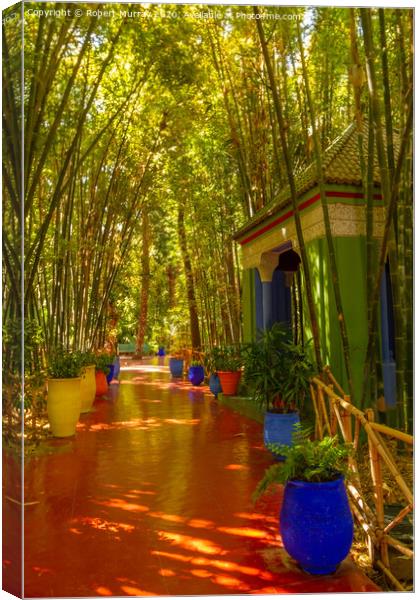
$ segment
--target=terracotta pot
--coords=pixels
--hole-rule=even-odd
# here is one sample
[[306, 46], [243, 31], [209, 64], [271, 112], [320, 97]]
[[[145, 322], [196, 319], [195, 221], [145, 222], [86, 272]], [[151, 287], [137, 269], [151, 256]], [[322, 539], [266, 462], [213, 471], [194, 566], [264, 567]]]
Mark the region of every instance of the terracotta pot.
[[239, 383], [241, 376], [241, 371], [218, 371], [217, 374], [218, 374], [223, 394], [226, 395], [236, 395], [238, 390]]
[[85, 413], [90, 411], [94, 402], [96, 393], [95, 367], [94, 365], [90, 365], [83, 368], [81, 372], [81, 382], [80, 386], [81, 404], [81, 413]]
[[80, 415], [81, 403], [80, 389], [81, 381], [81, 377], [76, 378], [62, 379], [48, 379], [47, 411], [52, 433], [56, 437], [67, 437], [75, 435], [76, 431], [76, 426]]
[[95, 377], [96, 381], [96, 396], [101, 396], [107, 393], [108, 391], [108, 385], [105, 373], [102, 371], [96, 371]]

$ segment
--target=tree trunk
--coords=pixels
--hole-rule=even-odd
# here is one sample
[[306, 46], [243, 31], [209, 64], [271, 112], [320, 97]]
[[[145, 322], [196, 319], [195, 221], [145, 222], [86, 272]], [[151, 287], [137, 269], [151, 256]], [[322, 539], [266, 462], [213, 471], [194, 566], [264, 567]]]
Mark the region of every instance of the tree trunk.
[[142, 231], [142, 253], [141, 264], [142, 268], [141, 279], [140, 310], [136, 343], [136, 355], [141, 358], [143, 354], [143, 348], [147, 326], [148, 314], [148, 306], [150, 282], [150, 258], [149, 254], [150, 246], [150, 238], [149, 221], [148, 208], [146, 205], [143, 212]]
[[190, 317], [190, 328], [192, 348], [197, 350], [201, 348], [201, 339], [197, 307], [194, 282], [190, 258], [187, 245], [184, 217], [184, 206], [179, 202], [178, 209], [178, 234], [181, 252], [183, 260], [185, 273], [187, 297]]

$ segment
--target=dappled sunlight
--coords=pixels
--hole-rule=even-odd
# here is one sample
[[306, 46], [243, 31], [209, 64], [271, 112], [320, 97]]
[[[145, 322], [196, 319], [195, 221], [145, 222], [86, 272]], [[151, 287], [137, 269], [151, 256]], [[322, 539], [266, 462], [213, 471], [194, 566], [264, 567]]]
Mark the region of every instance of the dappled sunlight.
[[83, 424], [79, 423], [77, 427], [78, 430], [92, 431], [95, 432], [99, 431], [122, 430], [132, 429], [145, 430], [155, 427], [160, 427], [161, 423], [158, 419], [152, 418], [143, 419], [139, 418], [134, 418], [127, 421], [118, 421], [107, 423], [98, 423], [94, 424], [84, 423]]
[[210, 578], [215, 583], [223, 586], [232, 589], [244, 592], [248, 591], [251, 587], [240, 580], [234, 577], [220, 574], [221, 575], [215, 575]]
[[162, 568], [158, 570], [158, 574], [164, 577], [172, 577], [177, 575], [177, 573], [171, 569]]
[[126, 594], [130, 596], [156, 596], [157, 594], [132, 586], [131, 586], [124, 585], [120, 586], [122, 591]]
[[83, 533], [83, 532], [75, 528], [69, 528], [69, 531], [74, 534], [78, 535], [82, 535]]
[[155, 365], [149, 364], [139, 363], [137, 364], [124, 364], [120, 366], [120, 371], [130, 371], [150, 373], [156, 372], [165, 373], [169, 373], [169, 367], [164, 365]]
[[187, 525], [194, 528], [206, 528], [204, 529], [214, 528], [215, 525], [213, 521], [206, 520], [204, 519], [199, 519], [195, 518], [188, 521], [187, 520]]
[[258, 520], [263, 521], [268, 523], [272, 523], [278, 525], [278, 518], [273, 516], [265, 515], [258, 513], [251, 513], [241, 512], [239, 513], [235, 513], [234, 516], [240, 518], [254, 520]]
[[205, 539], [197, 538], [190, 536], [172, 532], [162, 531], [158, 531], [157, 533], [160, 539], [168, 542], [186, 550], [199, 552], [212, 555], [216, 554], [221, 555], [225, 554], [226, 552], [222, 547], [209, 540]]
[[185, 523], [186, 519], [185, 517], [182, 517], [178, 515], [171, 515], [156, 511], [154, 512], [149, 512], [149, 517], [152, 517], [171, 522], [178, 523]]
[[217, 527], [217, 530], [227, 534], [246, 537], [263, 539], [267, 537], [268, 533], [264, 530], [259, 530], [247, 527], [241, 527], [237, 528], [229, 527]]
[[121, 531], [126, 532], [131, 532], [135, 529], [134, 525], [124, 523], [107, 521], [96, 517], [85, 517], [79, 520], [83, 525], [87, 525], [95, 529], [106, 531], [113, 533], [117, 533]]
[[112, 596], [113, 594], [113, 593], [109, 588], [102, 586], [100, 586], [94, 589], [97, 595], [104, 596]]
[[103, 506], [111, 508], [118, 508], [127, 511], [131, 512], [135, 512], [142, 513], [147, 512], [151, 509], [148, 506], [137, 504], [125, 502], [124, 500], [117, 498], [113, 498], [108, 500], [94, 500], [93, 503]]
[[[190, 570], [191, 574], [197, 577], [210, 578], [216, 583], [237, 589], [237, 585], [244, 585], [240, 580], [232, 575], [245, 576], [253, 577], [265, 582], [274, 582], [276, 578], [271, 572], [255, 567], [240, 564], [230, 561], [218, 559], [210, 558], [206, 556], [196, 556], [185, 554], [174, 553], [157, 550], [152, 552], [152, 554], [165, 558], [197, 567]], [[214, 569], [224, 572], [229, 572], [230, 576], [223, 573], [215, 573]], [[248, 589], [253, 589], [249, 586]]]
[[230, 464], [223, 467], [227, 470], [236, 471], [247, 471], [249, 470], [249, 466], [248, 465], [234, 464]]
[[183, 419], [167, 418], [162, 420], [163, 423], [171, 424], [188, 425], [196, 425], [200, 423], [200, 419]]

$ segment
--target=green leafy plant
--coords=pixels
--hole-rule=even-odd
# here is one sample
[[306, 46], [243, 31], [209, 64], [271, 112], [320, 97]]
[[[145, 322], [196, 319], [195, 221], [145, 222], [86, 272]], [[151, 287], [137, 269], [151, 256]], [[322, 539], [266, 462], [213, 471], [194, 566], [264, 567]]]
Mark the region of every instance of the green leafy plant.
[[206, 356], [206, 363], [210, 372], [225, 371], [229, 371], [234, 372], [240, 370], [243, 364], [242, 353], [242, 349], [240, 345], [232, 346], [214, 347]]
[[263, 477], [258, 484], [253, 496], [254, 502], [274, 484], [284, 484], [288, 481], [296, 480], [315, 483], [335, 480], [341, 475], [347, 476], [348, 472], [348, 459], [352, 452], [351, 446], [339, 442], [338, 436], [331, 437], [327, 436], [320, 440], [312, 441], [309, 436], [309, 430], [304, 430], [298, 425], [293, 436], [292, 446], [286, 446], [274, 444], [269, 445], [270, 450], [285, 459], [283, 463], [279, 462], [267, 468]]
[[191, 367], [196, 367], [203, 366], [201, 361], [197, 360], [192, 360], [190, 364]]
[[109, 365], [113, 363], [113, 358], [111, 355], [104, 353], [100, 353], [102, 354], [95, 355], [94, 358], [94, 363], [97, 371], [101, 371], [106, 375], [108, 375], [110, 370]]
[[309, 392], [309, 380], [316, 370], [308, 356], [307, 347], [303, 348], [294, 344], [290, 340], [290, 331], [280, 324], [276, 324], [270, 329], [262, 332], [258, 340], [246, 345], [244, 351], [245, 383], [249, 386], [254, 400], [267, 411], [286, 413], [295, 411], [302, 407], [305, 399]]
[[51, 352], [48, 358], [48, 374], [50, 378], [56, 379], [79, 378], [82, 365], [79, 353], [71, 353], [67, 352], [62, 348], [57, 348]]
[[79, 357], [81, 366], [83, 367], [93, 365], [95, 365], [95, 355], [91, 352], [85, 352], [79, 351], [76, 353]]

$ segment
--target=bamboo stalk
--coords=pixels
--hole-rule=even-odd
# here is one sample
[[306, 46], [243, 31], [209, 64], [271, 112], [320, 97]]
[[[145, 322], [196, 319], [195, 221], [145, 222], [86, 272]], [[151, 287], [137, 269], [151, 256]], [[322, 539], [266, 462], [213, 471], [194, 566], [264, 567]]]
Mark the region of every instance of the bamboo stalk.
[[381, 423], [371, 422], [370, 424], [371, 428], [381, 433], [399, 440], [413, 446], [414, 440], [413, 436], [406, 433], [390, 427]]
[[[381, 466], [378, 453], [372, 441], [370, 436], [368, 436], [369, 454], [371, 473], [375, 493], [374, 494], [376, 509], [376, 516], [378, 528], [383, 532], [384, 526], [384, 515], [383, 484]], [[380, 552], [381, 558], [387, 568], [389, 566], [389, 559], [387, 546], [381, 538], [380, 540]], [[367, 421], [372, 422], [374, 418], [374, 413], [372, 409], [366, 410]]]
[[[343, 353], [344, 363], [347, 378], [347, 382], [351, 396], [354, 396], [353, 387], [353, 379], [351, 361], [350, 345], [347, 324], [342, 299], [337, 262], [337, 258], [335, 249], [330, 220], [328, 202], [325, 189], [324, 172], [321, 144], [317, 128], [314, 105], [313, 104], [306, 64], [305, 55], [302, 41], [300, 24], [296, 20], [297, 37], [300, 53], [302, 73], [305, 86], [314, 143], [316, 171], [322, 210], [328, 254], [328, 260], [331, 276], [331, 280], [334, 296]], [[325, 58], [328, 59], [328, 53]]]
[[382, 539], [388, 544], [406, 556], [410, 558], [414, 558], [414, 551], [409, 547], [405, 544], [398, 540], [388, 535], [387, 535]]
[[325, 421], [325, 427], [329, 436], [332, 434], [329, 420], [326, 408], [326, 406], [322, 389], [318, 386], [317, 393], [318, 391], [318, 401], [321, 408], [321, 411]]
[[336, 379], [331, 371], [331, 369], [329, 365], [325, 366], [323, 370], [326, 374], [328, 378], [334, 385], [336, 387], [340, 394], [345, 395], [345, 392]]
[[377, 560], [376, 563], [393, 584], [396, 588], [397, 590], [402, 591], [406, 591], [404, 588], [388, 568], [379, 560]]
[[321, 417], [318, 409], [316, 395], [314, 390], [314, 386], [310, 383], [310, 393], [314, 408], [315, 416], [316, 416], [315, 423], [316, 427], [318, 430], [318, 439], [322, 440], [323, 434], [323, 429], [321, 419]]
[[[321, 352], [319, 328], [316, 309], [314, 300], [311, 273], [303, 233], [302, 225], [299, 212], [297, 192], [291, 159], [286, 136], [286, 127], [279, 87], [276, 82], [272, 62], [269, 55], [267, 43], [262, 24], [260, 20], [256, 20], [257, 27], [267, 73], [270, 84], [276, 116], [278, 121], [283, 154], [285, 162], [296, 229], [299, 247], [305, 279], [309, 313], [314, 343], [316, 362], [319, 370], [322, 370], [322, 357]], [[254, 14], [258, 15], [258, 8], [253, 6]]]
[[414, 505], [410, 504], [399, 512], [399, 514], [395, 517], [391, 523], [390, 523], [384, 528], [383, 533], [385, 536], [392, 529], [402, 521], [406, 515], [413, 511], [413, 506]]

